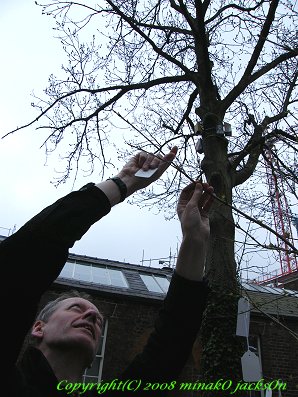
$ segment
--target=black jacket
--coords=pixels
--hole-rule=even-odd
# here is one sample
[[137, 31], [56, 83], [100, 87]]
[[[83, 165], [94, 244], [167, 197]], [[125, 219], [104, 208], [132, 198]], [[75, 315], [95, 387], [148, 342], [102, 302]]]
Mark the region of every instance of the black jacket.
[[[7, 348], [2, 362], [6, 362], [4, 383], [7, 389], [3, 395], [17, 397], [50, 397], [70, 395], [56, 389], [58, 382], [47, 361], [41, 352], [34, 348], [27, 349], [19, 366], [15, 364], [21, 350], [24, 339], [34, 320], [41, 296], [59, 275], [67, 259], [69, 248], [86, 233], [90, 226], [108, 213], [111, 208], [109, 201], [102, 191], [90, 183], [78, 191], [73, 192], [60, 199], [35, 216], [14, 234], [3, 241], [0, 245], [0, 261], [3, 275], [1, 293], [5, 335], [3, 339]], [[155, 328], [144, 349], [121, 375], [115, 373], [115, 379], [124, 380], [140, 380], [139, 392], [123, 391], [105, 391], [104, 396], [159, 396], [158, 391], [143, 391], [147, 382], [158, 383], [172, 383], [169, 394], [174, 397], [177, 379], [191, 351], [192, 346], [201, 323], [202, 313], [205, 307], [208, 288], [205, 282], [188, 281], [174, 272], [168, 292], [155, 323]], [[86, 392], [83, 396], [100, 395]], [[163, 390], [159, 395], [166, 396], [167, 390]], [[136, 386], [136, 381], [130, 387]]]

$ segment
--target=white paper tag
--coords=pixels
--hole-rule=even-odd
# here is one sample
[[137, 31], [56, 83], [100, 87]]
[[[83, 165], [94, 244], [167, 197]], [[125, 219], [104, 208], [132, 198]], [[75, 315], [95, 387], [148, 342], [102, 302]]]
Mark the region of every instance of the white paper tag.
[[266, 389], [266, 392], [265, 397], [272, 397], [272, 390], [270, 389]]
[[159, 168], [154, 168], [156, 169], [148, 169], [147, 171], [141, 170], [143, 169], [138, 170], [135, 174], [135, 176], [144, 178], [148, 178], [152, 176], [158, 169]]
[[250, 304], [248, 300], [244, 298], [240, 298], [238, 302], [238, 313], [237, 320], [236, 335], [246, 337], [248, 337], [249, 333], [250, 313]]
[[259, 381], [262, 377], [260, 362], [258, 356], [249, 350], [245, 352], [241, 358], [242, 369], [243, 379], [246, 382], [254, 382]]

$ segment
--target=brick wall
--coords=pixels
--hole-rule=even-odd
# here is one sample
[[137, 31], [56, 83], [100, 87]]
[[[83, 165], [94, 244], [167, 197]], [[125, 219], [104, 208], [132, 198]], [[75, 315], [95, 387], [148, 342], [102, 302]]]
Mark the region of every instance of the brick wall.
[[[262, 365], [264, 377], [267, 380], [274, 380], [281, 379], [282, 381], [287, 383], [287, 390], [282, 391], [282, 397], [298, 397], [298, 342], [297, 338], [298, 332], [298, 319], [293, 320], [282, 318], [279, 319], [280, 324], [267, 318], [261, 317], [253, 317], [250, 324], [250, 332], [260, 337]], [[292, 336], [289, 330], [291, 330], [296, 336]], [[275, 391], [276, 396], [278, 395]]]

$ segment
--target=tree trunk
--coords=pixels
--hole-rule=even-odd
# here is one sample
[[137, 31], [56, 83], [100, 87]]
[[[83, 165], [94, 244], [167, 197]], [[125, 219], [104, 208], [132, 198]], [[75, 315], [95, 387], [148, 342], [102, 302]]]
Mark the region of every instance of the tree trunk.
[[[211, 289], [200, 333], [200, 342], [202, 346], [202, 355], [200, 372], [202, 376], [202, 380], [207, 383], [221, 379], [225, 381], [231, 380], [235, 386], [242, 378], [241, 363], [241, 357], [244, 351], [242, 338], [235, 335], [236, 331], [237, 307], [239, 296], [239, 285], [234, 252], [235, 228], [232, 211], [230, 207], [215, 200], [210, 218], [210, 225], [211, 229], [209, 246], [206, 264], [206, 275]], [[215, 193], [222, 201], [231, 204], [232, 200], [233, 175], [227, 155], [227, 139], [216, 130], [216, 128], [221, 119], [214, 117], [207, 117], [204, 123], [203, 144], [205, 157], [201, 164], [207, 180], [214, 188]], [[205, 391], [204, 396], [214, 396], [215, 391]]]

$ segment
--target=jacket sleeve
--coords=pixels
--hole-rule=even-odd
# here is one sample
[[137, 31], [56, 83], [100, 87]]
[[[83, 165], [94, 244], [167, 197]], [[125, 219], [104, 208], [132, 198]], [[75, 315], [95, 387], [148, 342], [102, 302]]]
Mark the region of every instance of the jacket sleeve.
[[146, 382], [160, 383], [176, 381], [182, 370], [191, 352], [193, 344], [200, 327], [202, 319], [202, 315], [205, 308], [208, 290], [208, 284], [204, 281], [200, 282], [187, 280], [174, 271], [168, 292], [155, 322], [155, 326], [142, 353], [138, 355], [121, 376], [123, 380], [130, 379], [142, 379], [143, 386]]
[[[11, 346], [13, 351], [9, 358], [13, 363], [17, 359], [23, 340], [34, 320], [41, 295], [47, 290], [60, 273], [67, 259], [69, 248], [73, 246], [75, 242], [81, 238], [93, 224], [109, 212], [111, 208], [110, 203], [105, 194], [91, 182], [77, 191], [72, 192], [44, 209], [30, 220], [15, 233], [0, 243], [0, 259], [2, 274], [1, 298], [8, 303], [5, 306], [6, 317], [4, 317], [11, 331], [6, 333], [6, 341]], [[13, 305], [11, 300], [16, 301]]]

